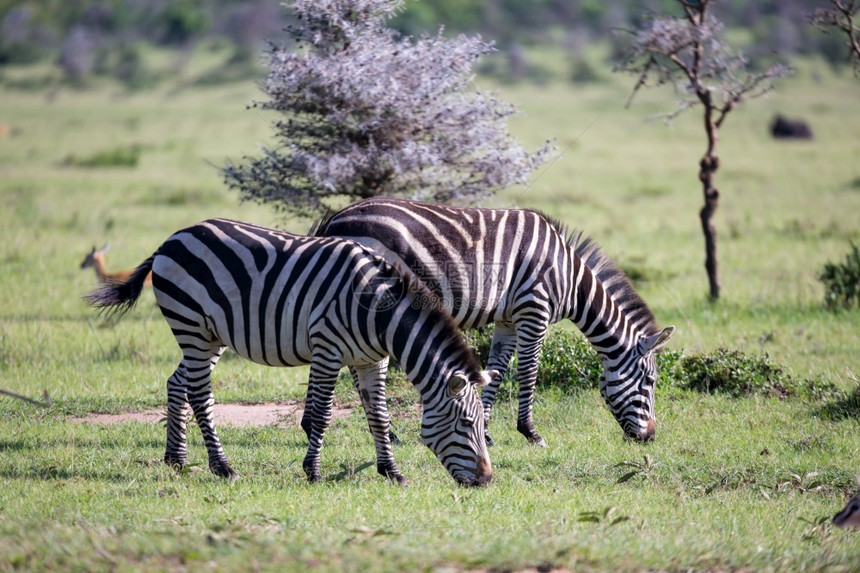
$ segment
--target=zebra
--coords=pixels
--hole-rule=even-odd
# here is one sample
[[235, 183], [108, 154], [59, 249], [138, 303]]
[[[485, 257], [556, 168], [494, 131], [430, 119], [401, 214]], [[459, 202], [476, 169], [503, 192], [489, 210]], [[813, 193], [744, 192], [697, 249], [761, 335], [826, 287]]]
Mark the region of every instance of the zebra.
[[134, 305], [151, 270], [154, 296], [181, 350], [183, 359], [167, 381], [167, 441], [164, 462], [182, 469], [186, 464], [186, 404], [190, 404], [207, 448], [210, 470], [219, 477], [237, 478], [223, 450], [212, 419], [214, 401], [210, 375], [226, 347], [255, 363], [272, 366], [310, 365], [308, 398], [302, 424], [310, 440], [302, 468], [311, 482], [321, 481], [320, 455], [324, 433], [330, 423], [335, 383], [341, 366], [350, 366], [357, 376], [370, 430], [374, 438], [379, 473], [398, 483], [406, 483], [394, 460], [388, 433], [389, 420], [384, 397], [389, 354], [403, 366], [407, 376], [419, 392], [423, 408], [421, 438], [460, 485], [485, 485], [491, 480], [492, 470], [484, 439], [484, 417], [476, 386], [486, 385], [492, 374], [481, 371], [479, 362], [448, 315], [409, 271], [398, 269], [356, 242], [335, 238], [304, 237], [248, 223], [213, 218], [175, 232], [124, 282], [115, 282], [84, 297], [91, 305], [122, 314]]
[[515, 349], [518, 356], [519, 403], [517, 429], [532, 444], [547, 446], [533, 424], [532, 408], [540, 351], [549, 326], [566, 318], [576, 324], [597, 351], [603, 367], [599, 382], [600, 394], [627, 436], [647, 442], [655, 435], [654, 391], [657, 377], [655, 353], [663, 348], [674, 332], [673, 325], [661, 330], [646, 303], [638, 296], [629, 280], [592, 239], [583, 237], [581, 230], [568, 233], [564, 226], [535, 210], [460, 208], [400, 199], [370, 198], [323, 217], [309, 232], [316, 236], [338, 236], [355, 240], [412, 270], [427, 285], [463, 330], [495, 323], [487, 369], [496, 373], [481, 397], [487, 424], [498, 387]]

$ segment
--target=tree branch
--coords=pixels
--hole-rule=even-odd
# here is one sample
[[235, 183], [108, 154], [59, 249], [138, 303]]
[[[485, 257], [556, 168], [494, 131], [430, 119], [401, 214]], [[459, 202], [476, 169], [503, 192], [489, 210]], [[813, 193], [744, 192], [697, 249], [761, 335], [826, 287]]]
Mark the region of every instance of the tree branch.
[[835, 7], [830, 9], [824, 8], [817, 9], [812, 13], [807, 15], [808, 20], [816, 27], [824, 33], [828, 33], [832, 28], [844, 33], [847, 37], [847, 42], [849, 49], [849, 58], [854, 60], [855, 73], [860, 71], [860, 28], [853, 22], [860, 7], [858, 0], [850, 0], [846, 2], [839, 0], [831, 0], [831, 4]]

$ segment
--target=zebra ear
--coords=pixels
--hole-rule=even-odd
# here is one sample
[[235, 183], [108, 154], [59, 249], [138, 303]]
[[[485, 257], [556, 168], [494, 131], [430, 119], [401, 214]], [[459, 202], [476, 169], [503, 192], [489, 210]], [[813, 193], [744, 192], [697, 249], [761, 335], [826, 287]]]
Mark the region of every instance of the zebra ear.
[[448, 383], [450, 396], [457, 396], [461, 394], [465, 389], [468, 385], [468, 380], [466, 376], [459, 372], [453, 374]]
[[480, 379], [479, 386], [486, 387], [490, 383], [502, 374], [498, 370], [492, 369], [494, 370], [482, 370], [480, 374]]
[[673, 335], [675, 328], [674, 326], [668, 326], [660, 332], [642, 340], [642, 342], [644, 353], [661, 351], [663, 348]]

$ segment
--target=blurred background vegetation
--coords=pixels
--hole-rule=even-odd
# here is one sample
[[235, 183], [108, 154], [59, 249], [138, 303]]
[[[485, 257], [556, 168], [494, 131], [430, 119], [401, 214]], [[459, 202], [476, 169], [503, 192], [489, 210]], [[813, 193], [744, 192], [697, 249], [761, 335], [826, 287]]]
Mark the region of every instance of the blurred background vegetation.
[[[268, 40], [277, 44], [288, 41], [283, 29], [291, 24], [289, 11], [277, 2], [266, 0], [0, 0], [0, 81], [4, 80], [3, 70], [10, 66], [33, 63], [51, 64], [51, 72], [13, 87], [41, 88], [62, 85], [83, 86], [101, 76], [116, 78], [131, 90], [150, 88], [169, 77], [181, 74], [196, 46], [208, 45], [231, 54], [219, 68], [197, 82], [218, 83], [261, 76], [260, 54]], [[508, 81], [540, 81], [560, 72], [574, 82], [600, 81], [604, 71], [581, 53], [597, 40], [610, 43], [605, 58], [612, 62], [630, 32], [647, 13], [680, 15], [677, 0], [619, 0], [611, 3], [598, 0], [441, 0], [427, 3], [408, 0], [392, 27], [407, 35], [433, 34], [444, 24], [445, 34], [476, 33], [497, 43], [498, 55], [483, 62], [480, 73]], [[729, 40], [739, 42], [755, 66], [764, 66], [776, 54], [785, 59], [794, 54], [819, 54], [834, 67], [846, 66], [845, 40], [837, 34], [822, 34], [807, 23], [806, 14], [829, 3], [825, 0], [727, 0], [716, 5], [714, 14], [730, 28]], [[559, 48], [570, 56], [563, 71], [529, 59], [528, 50], [543, 47]], [[154, 48], [166, 48], [174, 56], [169, 67], [153, 67], [146, 54]]]

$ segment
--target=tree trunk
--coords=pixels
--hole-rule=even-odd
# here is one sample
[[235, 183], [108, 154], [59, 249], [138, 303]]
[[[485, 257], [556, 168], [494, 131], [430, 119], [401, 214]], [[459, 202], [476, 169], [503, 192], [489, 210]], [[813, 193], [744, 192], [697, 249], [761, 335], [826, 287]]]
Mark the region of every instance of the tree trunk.
[[709, 284], [709, 296], [712, 301], [719, 300], [721, 288], [719, 275], [717, 241], [717, 231], [713, 221], [714, 216], [719, 204], [719, 191], [714, 185], [714, 174], [719, 167], [719, 159], [717, 154], [718, 136], [719, 125], [713, 121], [713, 109], [709, 94], [702, 100], [705, 105], [705, 128], [708, 138], [708, 148], [700, 163], [700, 171], [699, 176], [703, 189], [704, 204], [700, 212], [700, 217], [705, 243], [705, 267], [707, 272]]
[[700, 162], [700, 178], [703, 186], [704, 204], [700, 212], [700, 217], [705, 243], [705, 267], [707, 272], [709, 284], [709, 295], [711, 300], [715, 301], [719, 299], [721, 288], [719, 276], [717, 241], [717, 231], [713, 221], [713, 217], [719, 205], [719, 191], [713, 186], [713, 175], [719, 167], [719, 161], [718, 157], [709, 153], [704, 156]]

